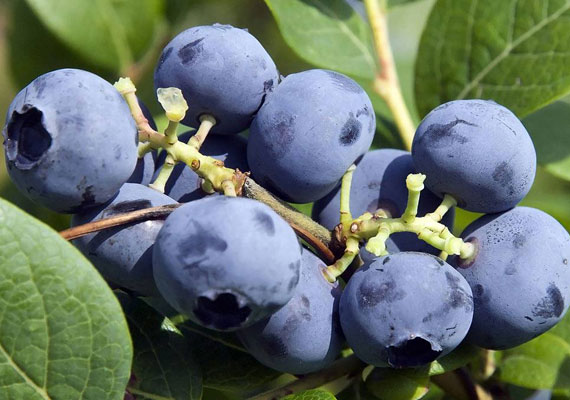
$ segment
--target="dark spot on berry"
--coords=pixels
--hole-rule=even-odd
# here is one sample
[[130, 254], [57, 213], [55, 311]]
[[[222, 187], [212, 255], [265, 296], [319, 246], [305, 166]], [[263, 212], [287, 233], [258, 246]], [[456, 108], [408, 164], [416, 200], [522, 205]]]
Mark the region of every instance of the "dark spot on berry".
[[157, 73], [161, 69], [163, 65], [170, 56], [173, 50], [173, 47], [167, 47], [162, 53], [157, 65], [156, 69]]
[[[37, 98], [41, 98], [43, 97], [43, 93], [47, 85], [47, 82], [51, 76], [52, 75], [42, 75], [34, 80], [33, 84], [33, 88], [36, 90], [36, 94]], [[67, 72], [72, 72], [70, 71], [66, 71], [65, 75], [68, 76]]]
[[532, 312], [533, 316], [537, 317], [546, 318], [560, 317], [560, 316], [564, 310], [564, 299], [560, 291], [557, 286], [552, 283], [547, 287], [547, 295], [541, 299], [541, 300], [534, 308]]
[[361, 308], [373, 307], [382, 302], [391, 302], [400, 300], [405, 297], [405, 292], [396, 288], [396, 283], [392, 280], [379, 283], [366, 281], [361, 283], [359, 290], [359, 295], [358, 302]]
[[527, 316], [524, 317], [524, 318], [532, 322], [533, 320], [531, 317]]
[[467, 137], [455, 132], [455, 127], [459, 125], [478, 126], [461, 119], [457, 119], [446, 124], [433, 124], [427, 127], [424, 134], [419, 139], [420, 142], [427, 141], [431, 147], [445, 147], [453, 145], [457, 143], [464, 144], [469, 141]]
[[274, 82], [273, 79], [269, 79], [269, 80], [264, 81], [264, 93], [266, 93], [273, 90], [274, 86]]
[[516, 267], [511, 265], [511, 266], [506, 267], [504, 272], [505, 274], [506, 275], [514, 275], [517, 271]]
[[444, 266], [445, 264], [445, 262], [439, 258], [436, 258], [437, 263], [441, 266]]
[[331, 80], [334, 85], [344, 90], [354, 93], [361, 93], [363, 90], [356, 82], [349, 78], [343, 75], [333, 71], [324, 71], [328, 76]]
[[514, 172], [512, 168], [508, 163], [509, 162], [504, 161], [497, 165], [492, 174], [493, 180], [499, 183], [503, 186], [508, 187], [511, 192], [514, 192], [512, 182], [514, 178]]
[[263, 340], [261, 342], [262, 348], [263, 346], [264, 351], [269, 357], [277, 359], [285, 357], [288, 353], [288, 349], [286, 345], [280, 337], [274, 334], [268, 334], [262, 336]]
[[362, 115], [368, 116], [370, 113], [368, 106], [365, 105], [362, 109], [359, 109], [356, 113], [356, 118], [357, 118]]
[[143, 199], [136, 200], [126, 201], [120, 202], [105, 209], [102, 215], [102, 219], [113, 215], [125, 213], [139, 210], [147, 208], [152, 207], [151, 201]]
[[387, 256], [387, 258], [386, 256], [382, 262], [382, 265], [384, 265], [390, 261], [390, 257]]
[[294, 139], [295, 123], [295, 118], [284, 114], [280, 114], [275, 117], [275, 121], [269, 129], [276, 133], [272, 144], [268, 146], [269, 156], [278, 159], [285, 155]]
[[346, 122], [341, 130], [341, 133], [339, 139], [341, 145], [345, 146], [349, 146], [356, 142], [359, 138], [362, 126], [361, 122], [356, 119], [351, 112], [349, 119]]
[[184, 258], [193, 258], [204, 254], [209, 250], [215, 252], [224, 252], [228, 246], [227, 242], [211, 232], [198, 222], [194, 220], [192, 223], [194, 232], [188, 236], [186, 241], [183, 241], [178, 250], [179, 257]]
[[273, 220], [270, 215], [265, 212], [261, 210], [255, 210], [255, 214], [254, 218], [256, 223], [256, 226], [263, 230], [265, 234], [272, 237], [275, 233], [275, 228]]
[[91, 205], [95, 204], [95, 196], [93, 192], [93, 187], [94, 186], [90, 185], [85, 188], [85, 189], [82, 194], [82, 199], [81, 206], [78, 208], [85, 208]]
[[485, 291], [483, 286], [480, 284], [476, 284], [473, 288], [472, 290], [473, 294], [473, 299], [475, 306], [475, 307], [480, 306], [482, 306], [488, 303], [490, 299], [489, 298], [489, 294]]
[[423, 318], [422, 321], [424, 323], [431, 321], [433, 316], [432, 313], [428, 313], [428, 315]]
[[201, 43], [204, 38], [200, 38], [187, 44], [178, 50], [178, 55], [183, 65], [192, 64], [203, 50], [203, 46]]

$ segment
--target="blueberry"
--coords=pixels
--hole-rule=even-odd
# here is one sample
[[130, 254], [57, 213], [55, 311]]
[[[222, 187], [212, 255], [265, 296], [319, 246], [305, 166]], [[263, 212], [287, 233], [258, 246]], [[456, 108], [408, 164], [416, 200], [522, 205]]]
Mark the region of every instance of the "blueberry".
[[554, 218], [537, 209], [525, 207], [517, 207], [500, 214], [485, 215], [468, 226], [462, 234], [463, 239], [476, 245], [475, 259], [461, 260], [455, 257], [451, 261], [470, 284], [473, 292], [475, 308], [473, 323], [467, 339], [480, 347], [492, 349], [504, 349], [513, 347], [528, 341], [548, 330], [562, 319], [568, 307], [570, 299], [570, 235]]
[[286, 200], [299, 203], [312, 202], [324, 196], [333, 189], [349, 166], [368, 150], [375, 132], [375, 115], [369, 98], [365, 91], [353, 80], [339, 73], [323, 70], [311, 70], [287, 76], [267, 98], [251, 125], [248, 146], [248, 160], [254, 179]]
[[[231, 136], [209, 136], [199, 150], [203, 155], [210, 156], [224, 162], [225, 166], [231, 168], [237, 168], [244, 172], [248, 171], [246, 151], [247, 141], [243, 137], [235, 135]], [[178, 163], [174, 168], [165, 187], [165, 194], [180, 202], [187, 202], [204, 197], [206, 194], [201, 188], [201, 178], [189, 167], [182, 163]], [[196, 131], [187, 132], [179, 136], [179, 140], [187, 142]], [[159, 156], [157, 164], [160, 166], [164, 163], [165, 155], [164, 152]], [[155, 175], [155, 179], [162, 168], [159, 167]]]
[[294, 232], [286, 222], [267, 206], [254, 200], [221, 196], [200, 199], [184, 204], [168, 217], [156, 240], [153, 253], [154, 275], [159, 291], [170, 305], [196, 322], [206, 327], [219, 330], [231, 330], [245, 327], [266, 317], [286, 304], [293, 296], [298, 283], [301, 258], [300, 247]]
[[326, 267], [320, 259], [307, 250], [303, 248], [301, 267], [301, 277], [294, 296], [285, 306], [268, 318], [238, 332], [239, 337], [246, 348], [259, 362], [273, 369], [293, 374], [304, 374], [322, 369], [329, 365], [338, 355], [344, 340], [340, 326], [338, 308], [341, 292], [338, 283], [331, 284], [323, 276], [322, 269]]
[[217, 121], [211, 132], [227, 134], [241, 132], [248, 127], [267, 94], [277, 85], [279, 76], [277, 69], [272, 59], [255, 37], [244, 30], [227, 25], [214, 24], [213, 26], [200, 26], [191, 28], [180, 33], [165, 47], [155, 69], [154, 80], [155, 88], [174, 87], [181, 89], [189, 107], [186, 116], [182, 122], [186, 125], [196, 127], [200, 124], [199, 118], [204, 114], [211, 114]]
[[[407, 205], [408, 193], [406, 185], [406, 177], [410, 174], [416, 173], [410, 153], [402, 150], [390, 149], [381, 149], [368, 152], [358, 163], [358, 167], [353, 174], [350, 199], [351, 214], [356, 218], [366, 212], [374, 212], [380, 208], [386, 210], [391, 217], [401, 217]], [[314, 203], [312, 214], [314, 220], [331, 230], [340, 223], [340, 184], [325, 197]], [[393, 253], [403, 251], [416, 251], [434, 253], [440, 252], [418, 238], [416, 234], [407, 232], [392, 234], [386, 243], [388, 252]], [[442, 201], [428, 190], [423, 190], [421, 194], [418, 212], [418, 216], [423, 216], [429, 212], [433, 212]], [[454, 218], [454, 209], [451, 209], [444, 217], [442, 222], [452, 230]], [[361, 255], [366, 259], [375, 257], [362, 248]]]
[[367, 263], [351, 277], [341, 297], [340, 306], [340, 317], [343, 331], [349, 344], [359, 359], [376, 366], [407, 367], [415, 367], [426, 364], [450, 352], [461, 343], [468, 331], [473, 315], [473, 301], [470, 287], [462, 276], [448, 264], [435, 256], [423, 253], [409, 252], [403, 252], [377, 258]]
[[33, 200], [57, 212], [72, 213], [104, 203], [110, 199], [128, 179], [134, 170], [137, 158], [138, 133], [129, 109], [119, 92], [110, 84], [101, 78], [87, 71], [72, 69], [62, 69], [47, 73], [37, 78], [16, 95], [7, 112], [7, 121], [3, 131], [7, 169], [12, 180], [20, 190]]
[[492, 101], [476, 100], [458, 100], [443, 104], [428, 114], [417, 129], [412, 146], [412, 154], [416, 170], [427, 175], [425, 185], [433, 192], [439, 196], [450, 193], [458, 202], [458, 206], [470, 211], [488, 213], [502, 212], [517, 205], [531, 188], [536, 173], [536, 153], [530, 136], [518, 118], [508, 109]]
[[[152, 267], [152, 248], [157, 235], [164, 221], [160, 220], [149, 220], [144, 222], [134, 223], [90, 234], [74, 240], [74, 244], [94, 265], [109, 282], [147, 296], [158, 294], [154, 281]], [[72, 227], [119, 214], [146, 208], [171, 204], [176, 204], [174, 200], [146, 186], [126, 182], [121, 188], [116, 196], [108, 203], [104, 205], [73, 216], [72, 221]]]

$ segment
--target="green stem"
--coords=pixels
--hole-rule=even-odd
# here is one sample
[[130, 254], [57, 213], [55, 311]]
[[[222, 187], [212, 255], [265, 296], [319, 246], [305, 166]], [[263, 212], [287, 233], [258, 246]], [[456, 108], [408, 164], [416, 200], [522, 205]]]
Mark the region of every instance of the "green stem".
[[331, 265], [326, 268], [323, 273], [326, 279], [330, 282], [335, 282], [338, 277], [348, 268], [358, 254], [359, 252], [359, 239], [351, 236], [347, 238], [346, 247], [342, 256]]
[[167, 127], [165, 130], [165, 135], [166, 137], [167, 143], [172, 145], [178, 141], [177, 133], [177, 129], [180, 122], [176, 121], [169, 120]]
[[188, 144], [198, 150], [200, 149], [211, 129], [216, 123], [216, 119], [213, 116], [205, 114], [200, 117], [200, 125], [197, 132], [189, 139]]
[[148, 152], [152, 151], [152, 147], [150, 143], [146, 142], [148, 143], [139, 143], [138, 146], [138, 158], [143, 158]]
[[446, 194], [443, 199], [441, 203], [435, 211], [425, 215], [433, 219], [437, 222], [440, 222], [446, 213], [452, 208], [458, 204], [455, 198], [448, 194]]
[[154, 182], [148, 186], [164, 194], [165, 187], [168, 180], [176, 164], [176, 160], [168, 153], [158, 175]]
[[236, 193], [234, 183], [230, 180], [226, 180], [222, 182], [222, 186], [224, 194], [224, 195], [232, 197], [236, 197]]
[[406, 184], [408, 191], [408, 200], [406, 208], [402, 216], [402, 220], [407, 223], [411, 223], [416, 217], [420, 198], [420, 194], [424, 187], [423, 183], [426, 177], [425, 175], [421, 174], [409, 174], [406, 180]]
[[403, 97], [398, 77], [391, 46], [389, 41], [387, 17], [385, 5], [383, 8], [378, 0], [364, 0], [365, 6], [372, 31], [379, 69], [374, 82], [374, 90], [383, 98], [394, 117], [394, 120], [406, 149], [410, 151], [415, 131], [415, 125], [412, 119]]
[[350, 195], [352, 179], [356, 167], [353, 163], [347, 170], [343, 176], [341, 184], [340, 201], [340, 221], [343, 226], [343, 230], [347, 230], [349, 225], [353, 221], [352, 215], [350, 209]]

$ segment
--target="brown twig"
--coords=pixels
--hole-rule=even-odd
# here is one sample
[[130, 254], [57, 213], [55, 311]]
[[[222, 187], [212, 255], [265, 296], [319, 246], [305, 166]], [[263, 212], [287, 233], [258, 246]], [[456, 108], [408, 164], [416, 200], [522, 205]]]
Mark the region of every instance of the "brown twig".
[[172, 205], [168, 205], [148, 208], [120, 214], [85, 224], [76, 226], [62, 231], [59, 233], [65, 240], [72, 240], [86, 235], [92, 233], [119, 226], [149, 220], [164, 219], [177, 208], [182, 204], [174, 204]]
[[[246, 178], [245, 183], [242, 187], [241, 195], [265, 203], [273, 209], [289, 223], [298, 236], [302, 238], [310, 244], [324, 261], [328, 263], [334, 262], [335, 256], [331, 248], [341, 246], [332, 239], [331, 232], [305, 215], [299, 212], [281, 200], [274, 196], [250, 178]], [[113, 216], [65, 230], [59, 233], [65, 240], [72, 240], [88, 234], [122, 225], [154, 219], [164, 219], [181, 204], [148, 208]]]
[[356, 375], [365, 368], [366, 364], [361, 361], [353, 355], [339, 360], [329, 367], [320, 371], [306, 375], [299, 379], [289, 383], [283, 386], [261, 394], [252, 397], [247, 400], [276, 400], [288, 395], [315, 388], [327, 383], [348, 375]]

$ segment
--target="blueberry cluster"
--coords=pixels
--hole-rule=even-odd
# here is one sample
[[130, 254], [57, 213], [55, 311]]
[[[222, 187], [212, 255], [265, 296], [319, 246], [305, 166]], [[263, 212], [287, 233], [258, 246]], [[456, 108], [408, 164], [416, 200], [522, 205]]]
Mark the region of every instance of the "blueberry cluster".
[[[178, 207], [164, 220], [133, 222], [82, 236], [73, 242], [111, 284], [138, 295], [160, 297], [195, 323], [220, 331], [236, 331], [244, 346], [259, 362], [280, 371], [301, 375], [324, 368], [337, 358], [346, 341], [360, 359], [375, 366], [412, 367], [424, 365], [453, 351], [464, 340], [488, 349], [504, 349], [524, 343], [551, 328], [567, 312], [570, 289], [570, 237], [557, 221], [540, 210], [516, 206], [532, 186], [537, 160], [532, 142], [522, 123], [507, 109], [491, 101], [471, 100], [452, 101], [435, 109], [422, 121], [415, 136], [411, 153], [394, 149], [369, 150], [375, 130], [375, 114], [367, 93], [353, 80], [334, 71], [308, 70], [281, 78], [271, 57], [248, 31], [218, 24], [192, 28], [182, 32], [165, 47], [154, 72], [156, 90], [179, 88], [161, 99], [171, 124], [161, 135], [144, 106], [124, 92], [89, 72], [71, 69], [57, 70], [38, 77], [18, 94], [9, 108], [4, 133], [7, 169], [13, 181], [30, 198], [58, 212], [73, 213], [73, 227], [127, 212], [167, 205]], [[240, 193], [240, 181], [231, 177], [247, 170], [259, 184], [288, 202], [313, 203], [313, 219], [329, 229], [346, 248], [342, 257], [329, 267], [300, 242], [290, 224], [263, 202], [234, 195]], [[453, 236], [454, 206], [485, 213], [458, 237]], [[171, 130], [179, 122], [193, 129], [177, 137]], [[350, 276], [348, 266], [360, 267]], [[345, 278], [344, 291], [336, 277]], [[237, 134], [249, 128], [248, 138]]]

